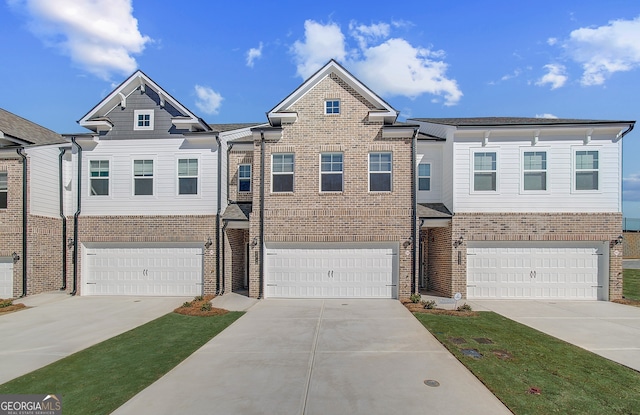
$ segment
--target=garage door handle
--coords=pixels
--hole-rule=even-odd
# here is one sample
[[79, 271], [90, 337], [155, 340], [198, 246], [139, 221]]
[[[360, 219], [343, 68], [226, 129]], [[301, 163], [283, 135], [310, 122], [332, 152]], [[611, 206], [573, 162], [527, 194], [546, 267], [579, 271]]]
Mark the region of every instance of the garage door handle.
[[95, 285], [98, 283], [92, 282], [88, 282], [85, 284], [90, 285]]

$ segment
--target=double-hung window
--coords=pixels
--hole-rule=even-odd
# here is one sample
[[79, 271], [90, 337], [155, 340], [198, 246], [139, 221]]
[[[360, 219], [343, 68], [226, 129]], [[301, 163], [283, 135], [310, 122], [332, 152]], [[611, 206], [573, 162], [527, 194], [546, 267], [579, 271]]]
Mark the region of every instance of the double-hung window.
[[475, 152], [473, 155], [473, 191], [497, 191], [497, 152]]
[[326, 100], [325, 103], [325, 114], [340, 114], [340, 101], [338, 100]]
[[580, 191], [598, 190], [599, 186], [599, 152], [596, 150], [580, 150], [575, 152], [575, 190]]
[[423, 191], [430, 191], [431, 177], [431, 164], [429, 163], [418, 164], [418, 190]]
[[91, 160], [89, 168], [90, 172], [90, 196], [109, 196], [109, 160]]
[[523, 154], [523, 191], [547, 191], [547, 153], [544, 151], [525, 151]]
[[134, 195], [153, 195], [153, 160], [134, 160]]
[[369, 153], [369, 191], [376, 192], [387, 192], [391, 191], [392, 185], [392, 153], [388, 152], [381, 153]]
[[178, 159], [178, 193], [181, 195], [198, 195], [198, 159]]
[[320, 190], [323, 192], [341, 192], [343, 189], [343, 153], [321, 153]]
[[251, 164], [241, 164], [238, 168], [238, 192], [251, 192]]
[[6, 209], [8, 206], [8, 177], [7, 172], [0, 172], [0, 209]]
[[294, 154], [290, 153], [272, 154], [272, 192], [276, 193], [279, 192], [293, 192], [294, 184]]
[[134, 130], [154, 130], [154, 110], [134, 110]]

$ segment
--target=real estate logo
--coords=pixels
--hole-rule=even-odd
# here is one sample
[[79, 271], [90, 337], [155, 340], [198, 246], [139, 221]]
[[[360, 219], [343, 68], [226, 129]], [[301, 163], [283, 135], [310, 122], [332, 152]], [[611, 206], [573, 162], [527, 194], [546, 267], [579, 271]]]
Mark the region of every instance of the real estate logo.
[[31, 395], [12, 394], [8, 395], [0, 395], [0, 415], [62, 415], [62, 403], [60, 398], [56, 395], [45, 394]]

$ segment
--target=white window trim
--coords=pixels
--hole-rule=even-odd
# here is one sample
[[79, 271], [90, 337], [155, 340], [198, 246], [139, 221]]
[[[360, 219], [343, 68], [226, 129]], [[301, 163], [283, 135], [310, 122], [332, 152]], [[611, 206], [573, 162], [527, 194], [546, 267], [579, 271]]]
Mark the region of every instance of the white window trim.
[[[324, 152], [319, 154], [319, 183], [318, 181], [319, 189], [319, 193], [326, 194], [340, 194], [344, 192], [344, 182], [345, 184], [344, 175], [344, 152]], [[322, 172], [322, 155], [327, 155], [329, 154], [338, 154], [342, 155], [342, 170], [340, 171], [341, 177], [341, 189], [343, 190], [337, 191], [322, 191], [322, 174], [337, 174], [337, 172]]]
[[[240, 193], [244, 194], [248, 194], [252, 192], [252, 188], [253, 170], [252, 165], [248, 163], [242, 163], [238, 165], [237, 174], [237, 192]], [[249, 190], [240, 190], [240, 170], [241, 166], [249, 166], [249, 174], [250, 172], [249, 178], [242, 178], [242, 180], [249, 180]], [[294, 159], [294, 164], [295, 162], [295, 157]]]
[[[389, 193], [393, 192], [393, 151], [370, 151], [367, 155], [368, 175], [367, 173], [368, 187], [368, 192], [377, 194], [382, 193]], [[371, 174], [378, 174], [376, 173], [382, 174], [387, 172], [372, 172], [370, 167], [371, 167], [371, 154], [391, 154], [391, 159], [390, 161], [391, 165], [391, 169], [388, 173], [390, 174], [390, 189], [382, 191], [371, 191]]]
[[[496, 195], [500, 194], [500, 152], [498, 147], [481, 147], [477, 148], [470, 148], [469, 179], [469, 194], [486, 195]], [[474, 162], [476, 153], [496, 153], [496, 190], [475, 190], [474, 186], [475, 168]]]
[[[333, 99], [324, 99], [323, 104], [324, 108], [323, 109], [324, 115], [335, 116], [337, 116], [341, 114], [342, 110], [342, 103], [340, 99], [335, 98]], [[336, 113], [332, 112], [332, 113], [327, 112], [327, 102], [338, 102], [338, 112]]]
[[[418, 165], [416, 173], [417, 179], [418, 179], [416, 184], [417, 186], [417, 191], [422, 192], [431, 192], [433, 187], [432, 184], [432, 176], [433, 168], [432, 170], [433, 164], [430, 162], [419, 162]], [[419, 184], [420, 178], [429, 178], [429, 190], [421, 190]], [[419, 171], [419, 166], [421, 165], [429, 165], [429, 171], [430, 175], [428, 176], [420, 176]]]
[[[176, 165], [175, 175], [176, 173], [176, 196], [183, 198], [200, 198], [201, 194], [201, 167], [202, 163], [198, 155], [188, 155], [184, 154], [176, 158], [175, 167]], [[198, 167], [197, 176], [179, 176], [179, 160], [192, 159], [197, 160]], [[197, 179], [197, 183], [196, 194], [180, 194], [180, 177], [187, 178], [191, 178], [195, 177]], [[154, 159], [154, 178], [155, 176], [155, 165], [156, 163]], [[155, 186], [154, 188], [154, 195], [155, 193]]]
[[[295, 153], [293, 153], [285, 152], [287, 153], [280, 152], [276, 153], [272, 153], [271, 158], [271, 194], [290, 194], [294, 193], [295, 187], [295, 170], [296, 160]], [[273, 172], [273, 159], [275, 155], [285, 155], [289, 154], [293, 155], [293, 161], [292, 172]], [[292, 191], [280, 191], [274, 192], [273, 187], [274, 180], [273, 179], [274, 175], [288, 175], [292, 175]]]
[[[156, 156], [144, 155], [133, 155], [131, 159], [131, 196], [135, 198], [156, 198], [157, 192], [156, 193], [157, 187], [157, 160]], [[140, 160], [149, 160], [153, 161], [153, 174], [151, 177], [153, 180], [152, 191], [152, 195], [136, 195], [135, 192], [135, 162]]]
[[[598, 194], [602, 193], [602, 151], [603, 147], [599, 146], [571, 146], [571, 193], [582, 194]], [[576, 166], [576, 153], [579, 151], [598, 151], [598, 169], [596, 170], [598, 173], [598, 189], [592, 190], [576, 190], [576, 175], [577, 171]]]
[[[522, 194], [546, 194], [550, 193], [551, 182], [550, 178], [551, 176], [550, 161], [551, 147], [520, 147], [520, 192]], [[524, 165], [524, 156], [525, 152], [546, 152], [546, 190], [524, 190], [524, 176], [525, 172], [538, 172], [543, 170], [525, 170]]]
[[[87, 159], [87, 171], [88, 181], [87, 192], [89, 197], [94, 198], [112, 198], [112, 184], [113, 178], [112, 174], [113, 168], [113, 161], [111, 156], [107, 157], [95, 157]], [[108, 161], [109, 165], [108, 188], [108, 195], [91, 195], [91, 181], [92, 180], [91, 173], [91, 161]]]
[[[134, 119], [133, 130], [137, 130], [135, 131], [142, 130], [153, 130], [154, 128], [154, 110], [152, 109], [150, 110], [134, 110]], [[138, 116], [141, 115], [150, 115], [149, 124], [149, 126], [139, 126], [138, 123]]]

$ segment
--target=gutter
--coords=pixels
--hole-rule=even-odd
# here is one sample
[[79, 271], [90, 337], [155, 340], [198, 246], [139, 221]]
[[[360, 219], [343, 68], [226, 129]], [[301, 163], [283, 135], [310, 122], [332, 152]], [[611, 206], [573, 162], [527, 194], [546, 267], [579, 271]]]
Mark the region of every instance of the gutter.
[[265, 161], [265, 144], [264, 131], [262, 128], [260, 132], [261, 140], [261, 153], [260, 176], [260, 214], [259, 231], [260, 249], [261, 251], [259, 265], [259, 293], [258, 298], [263, 299], [264, 271], [264, 211], [265, 213], [264, 204], [265, 194], [264, 187], [265, 181], [264, 177], [265, 169], [264, 165]]
[[412, 201], [412, 213], [411, 217], [412, 235], [411, 234], [412, 242], [412, 253], [411, 258], [412, 270], [411, 277], [412, 275], [411, 292], [414, 294], [419, 292], [418, 285], [416, 279], [416, 249], [418, 244], [416, 232], [417, 218], [417, 214], [416, 165], [416, 142], [419, 128], [415, 128], [413, 138], [412, 136], [411, 151], [411, 177], [412, 189], [411, 193]]
[[74, 215], [74, 225], [73, 248], [73, 291], [69, 294], [73, 296], [77, 294], [78, 261], [78, 219], [81, 212], [81, 198], [82, 160], [82, 148], [76, 141], [76, 137], [71, 137], [72, 144], [77, 147], [77, 182], [78, 180], [77, 189], [77, 209]]
[[22, 239], [22, 293], [21, 298], [27, 296], [27, 235], [28, 237], [27, 228], [27, 219], [28, 197], [27, 186], [28, 182], [27, 177], [27, 156], [23, 153], [24, 147], [16, 148], [17, 153], [22, 159], [23, 163], [22, 192], [22, 225], [23, 230]]
[[59, 212], [62, 223], [62, 287], [59, 289], [62, 291], [66, 290], [67, 264], [67, 245], [66, 247], [67, 221], [64, 212], [64, 204], [63, 197], [64, 199], [63, 184], [63, 157], [66, 153], [66, 149], [61, 147], [59, 155]]
[[221, 232], [220, 228], [221, 214], [221, 194], [222, 184], [221, 171], [222, 169], [221, 162], [222, 164], [221, 141], [218, 133], [215, 137], [218, 147], [217, 174], [217, 202], [216, 225], [216, 289], [215, 294], [216, 296], [220, 294], [220, 273], [221, 269], [220, 258], [220, 246]]

